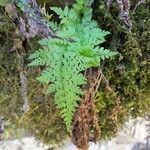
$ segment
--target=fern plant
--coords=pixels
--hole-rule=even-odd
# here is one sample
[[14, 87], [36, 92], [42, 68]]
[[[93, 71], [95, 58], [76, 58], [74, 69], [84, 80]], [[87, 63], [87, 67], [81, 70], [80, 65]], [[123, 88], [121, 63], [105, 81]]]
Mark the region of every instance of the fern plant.
[[85, 70], [91, 67], [96, 67], [100, 66], [100, 61], [113, 56], [117, 54], [117, 52], [113, 52], [105, 49], [103, 47], [99, 47], [99, 44], [103, 43], [105, 40], [104, 38], [109, 32], [101, 30], [98, 26], [97, 22], [92, 19], [92, 9], [88, 6], [90, 6], [90, 1], [86, 0], [77, 0], [77, 3], [72, 6], [74, 7], [70, 9], [66, 6], [63, 11], [61, 8], [54, 7], [50, 8], [58, 15], [61, 20], [59, 24], [53, 22], [49, 22], [49, 26], [55, 30], [55, 32], [59, 38], [54, 38], [50, 37], [43, 39], [39, 42], [42, 48], [36, 51], [28, 57], [33, 61], [28, 66], [45, 66], [46, 68], [37, 79], [38, 80], [47, 84], [48, 86], [47, 93], [54, 93], [55, 97], [54, 99], [57, 106], [60, 110], [62, 117], [63, 118], [68, 130], [70, 130], [73, 116], [76, 109], [83, 93], [81, 86], [85, 84], [87, 79], [82, 74]]

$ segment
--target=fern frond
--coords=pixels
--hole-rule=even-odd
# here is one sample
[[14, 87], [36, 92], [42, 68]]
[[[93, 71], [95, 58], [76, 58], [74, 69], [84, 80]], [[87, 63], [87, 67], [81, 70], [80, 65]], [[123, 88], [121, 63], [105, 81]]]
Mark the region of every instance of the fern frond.
[[[86, 1], [87, 0], [78, 0], [75, 6], [70, 9], [66, 6], [63, 11], [61, 8], [53, 7], [51, 8], [54, 12], [58, 14], [61, 20], [59, 27], [57, 25], [50, 23], [51, 28], [53, 26], [57, 28], [57, 35], [62, 38], [53, 39], [50, 37], [41, 40], [39, 43], [43, 48], [35, 52], [29, 57], [32, 61], [28, 66], [36, 66], [41, 65], [46, 66], [46, 68], [37, 79], [38, 80], [47, 84], [48, 86], [47, 93], [53, 93], [55, 102], [60, 110], [63, 119], [66, 124], [68, 130], [71, 130], [72, 119], [74, 115], [75, 110], [78, 105], [78, 100], [79, 102], [83, 93], [81, 87], [85, 84], [87, 79], [83, 76], [82, 72], [91, 67], [96, 67], [100, 66], [100, 61], [113, 56], [118, 53], [110, 51], [98, 46], [105, 41], [105, 36], [110, 32], [100, 30], [96, 21], [91, 20], [92, 16], [92, 10], [89, 6], [90, 0]], [[80, 14], [83, 13], [83, 16]]]

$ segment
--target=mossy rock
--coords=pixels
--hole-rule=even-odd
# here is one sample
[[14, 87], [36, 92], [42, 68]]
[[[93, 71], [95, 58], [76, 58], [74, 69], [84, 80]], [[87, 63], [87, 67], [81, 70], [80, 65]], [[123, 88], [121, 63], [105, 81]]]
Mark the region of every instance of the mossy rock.
[[[124, 121], [128, 120], [129, 116], [137, 117], [149, 113], [150, 101], [149, 96], [150, 98], [150, 81], [149, 60], [148, 62], [150, 47], [149, 39], [150, 33], [150, 28], [149, 9], [145, 7], [146, 4], [137, 8], [136, 12], [132, 16], [133, 25], [132, 32], [130, 34], [116, 16], [117, 12], [114, 5], [109, 12], [114, 11], [116, 12], [113, 14], [106, 14], [107, 9], [104, 1], [100, 1], [100, 4], [93, 5], [94, 9], [94, 18], [96, 18], [102, 29], [109, 30], [111, 33], [107, 40], [108, 41], [104, 46], [110, 49], [116, 49], [120, 54], [115, 59], [105, 62], [103, 72], [107, 79], [109, 80], [110, 86], [117, 95], [115, 95], [109, 91], [102, 82], [101, 86], [98, 91], [96, 99], [96, 107], [99, 118], [99, 125], [101, 129], [101, 139], [109, 138], [115, 135], [119, 128], [123, 125]], [[23, 100], [20, 94], [20, 87], [19, 70], [20, 66], [17, 55], [17, 52], [10, 53], [9, 51], [13, 45], [13, 37], [11, 33], [14, 26], [8, 18], [8, 24], [12, 27], [7, 30], [3, 31], [3, 35], [0, 39], [0, 79], [0, 116], [2, 116], [12, 124], [17, 127], [21, 127], [45, 143], [54, 143], [61, 142], [68, 134], [65, 126], [59, 112], [54, 103], [52, 95], [45, 95], [45, 91], [46, 87], [42, 85], [35, 79], [40, 69], [36, 68], [27, 68], [26, 73], [26, 77], [28, 80], [28, 87], [29, 111], [25, 113], [22, 113], [20, 108], [22, 108]], [[28, 55], [34, 51], [29, 48], [26, 54], [26, 68], [28, 64]], [[35, 42], [31, 42], [33, 46], [32, 49], [37, 49], [38, 45], [34, 44]], [[2, 29], [0, 26], [0, 33]]]
[[[150, 21], [149, 17], [150, 11], [146, 4], [139, 6], [133, 15], [131, 20], [133, 23], [132, 33], [129, 33], [127, 28], [123, 27], [122, 23], [117, 18], [116, 5], [112, 6], [108, 14], [106, 14], [107, 9], [104, 1], [100, 1], [99, 9], [95, 13], [96, 17], [100, 23], [101, 28], [107, 30], [109, 29], [111, 33], [110, 37], [107, 39], [110, 41], [109, 44], [104, 45], [110, 49], [116, 49], [121, 55], [112, 60], [105, 62], [103, 72], [107, 79], [109, 80], [110, 86], [117, 95], [114, 97], [113, 93], [108, 92], [105, 86], [102, 85], [99, 90], [96, 102], [97, 109], [99, 116], [99, 121], [102, 131], [102, 138], [108, 138], [114, 136], [116, 132], [123, 124], [123, 122], [128, 120], [130, 116], [135, 117], [139, 116], [143, 116], [150, 113], [150, 80], [150, 72], [149, 68], [150, 62], [149, 63], [150, 53], [150, 46], [149, 42], [150, 32]], [[119, 98], [119, 104], [117, 107], [117, 98]], [[134, 2], [131, 8], [134, 8], [135, 4]], [[113, 10], [116, 12], [114, 13], [110, 12]]]
[[[21, 109], [24, 103], [23, 99], [21, 95], [20, 73], [20, 61], [18, 58], [18, 51], [9, 52], [13, 45], [13, 39], [12, 35], [6, 35], [6, 40], [2, 39], [4, 43], [0, 43], [0, 61], [1, 59], [0, 66], [0, 117], [4, 117], [6, 124], [6, 131], [4, 135], [8, 139], [16, 138], [26, 135], [26, 134], [33, 135], [45, 143], [57, 143], [67, 136], [67, 133], [62, 119], [61, 119], [59, 111], [54, 104], [53, 97], [44, 93], [46, 88], [38, 83], [39, 82], [35, 79], [40, 69], [26, 69], [26, 77], [28, 81], [27, 86], [28, 84], [28, 90], [27, 88], [28, 93], [29, 107], [29, 112], [23, 113]], [[26, 60], [28, 65], [28, 60], [26, 55]], [[31, 51], [28, 52], [31, 53]]]

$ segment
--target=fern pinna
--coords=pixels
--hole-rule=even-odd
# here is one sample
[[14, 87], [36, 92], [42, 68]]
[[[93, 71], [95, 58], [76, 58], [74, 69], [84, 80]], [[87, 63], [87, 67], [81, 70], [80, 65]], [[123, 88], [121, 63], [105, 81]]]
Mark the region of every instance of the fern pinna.
[[81, 86], [82, 85], [86, 84], [86, 79], [83, 74], [83, 70], [84, 71], [91, 67], [96, 67], [100, 66], [100, 62], [105, 59], [116, 55], [116, 53], [105, 49], [103, 47], [99, 47], [99, 44], [103, 43], [105, 40], [104, 38], [109, 32], [101, 30], [98, 26], [97, 22], [92, 19], [92, 9], [89, 7], [90, 3], [88, 0], [77, 0], [76, 4], [73, 5], [73, 8], [70, 9], [66, 6], [63, 11], [61, 8], [54, 7], [50, 8], [58, 15], [61, 20], [59, 24], [53, 22], [49, 22], [49, 26], [54, 29], [56, 34], [58, 38], [54, 38], [50, 37], [43, 39], [39, 42], [42, 48], [36, 51], [29, 57], [32, 61], [28, 66], [45, 66], [46, 68], [36, 80], [47, 83], [49, 85], [46, 93], [54, 93], [55, 97], [54, 100], [61, 112], [62, 118], [63, 118], [68, 130], [70, 130], [73, 116], [76, 109], [83, 93]]

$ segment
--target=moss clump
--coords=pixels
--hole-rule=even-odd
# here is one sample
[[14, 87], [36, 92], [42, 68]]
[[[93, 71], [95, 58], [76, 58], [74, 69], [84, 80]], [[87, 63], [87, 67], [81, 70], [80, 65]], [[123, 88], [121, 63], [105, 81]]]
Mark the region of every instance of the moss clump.
[[[150, 62], [149, 63], [150, 54], [149, 56], [150, 48], [149, 40], [150, 34], [150, 20], [148, 16], [150, 12], [148, 7], [146, 7], [147, 4], [139, 7], [132, 16], [133, 27], [131, 33], [128, 32], [127, 29], [122, 26], [121, 25], [116, 17], [117, 11], [116, 13], [115, 5], [110, 9], [109, 13], [105, 14], [107, 9], [103, 1], [101, 1], [98, 11], [96, 11], [96, 15], [103, 28], [105, 28], [104, 24], [109, 28], [112, 33], [108, 40], [110, 40], [110, 44], [105, 45], [112, 49], [116, 49], [120, 53], [119, 57], [112, 61], [105, 62], [104, 69], [103, 73], [109, 81], [110, 85], [113, 90], [117, 95], [116, 97], [111, 93], [109, 93], [107, 89], [102, 85], [98, 93], [96, 102], [97, 108], [99, 115], [99, 124], [102, 130], [102, 138], [108, 138], [114, 136], [119, 126], [120, 128], [125, 120], [129, 119], [129, 116], [135, 117], [139, 116], [143, 116], [147, 113], [150, 113], [150, 100], [149, 96], [150, 92], [150, 72], [149, 68]], [[132, 8], [135, 8], [135, 4], [136, 3], [132, 4]], [[113, 9], [114, 13], [111, 13]]]
[[[37, 71], [30, 69], [28, 69], [26, 73], [26, 77], [28, 80], [28, 88], [29, 110], [26, 114], [21, 112], [21, 108], [23, 104], [23, 102], [20, 92], [21, 94], [21, 88], [19, 74], [20, 74], [19, 69], [20, 67], [16, 52], [12, 53], [11, 54], [8, 50], [11, 48], [12, 44], [8, 45], [7, 41], [4, 45], [1, 45], [2, 50], [1, 48], [0, 59], [1, 59], [0, 66], [0, 108], [1, 106], [0, 112], [0, 116], [3, 116], [7, 122], [5, 137], [7, 138], [18, 137], [18, 134], [21, 136], [22, 134], [26, 133], [26, 132], [35, 136], [39, 139], [43, 141], [45, 143], [53, 143], [61, 141], [67, 134], [65, 127], [57, 109], [53, 101], [53, 98], [44, 94], [44, 92], [46, 88], [40, 85], [35, 79], [37, 72]], [[16, 131], [13, 132], [21, 132], [19, 133], [15, 133], [16, 136], [12, 135], [10, 134], [12, 134], [14, 129], [16, 129]], [[18, 128], [25, 128], [23, 129], [27, 131], [22, 132], [22, 130], [17, 130], [17, 129]]]
[[[59, 142], [67, 136], [67, 134], [64, 123], [59, 114], [60, 114], [59, 110], [57, 109], [55, 104], [54, 103], [53, 97], [49, 96], [46, 96], [44, 92], [46, 91], [46, 87], [41, 86], [38, 82], [34, 80], [33, 75], [34, 74], [30, 72], [28, 75], [28, 80], [29, 84], [28, 85], [29, 91], [29, 95], [28, 97], [30, 101], [30, 107], [29, 111], [24, 114], [19, 120], [21, 125], [25, 128], [36, 137], [44, 143], [49, 144], [54, 144]], [[36, 76], [36, 75], [34, 76], [35, 78]]]

